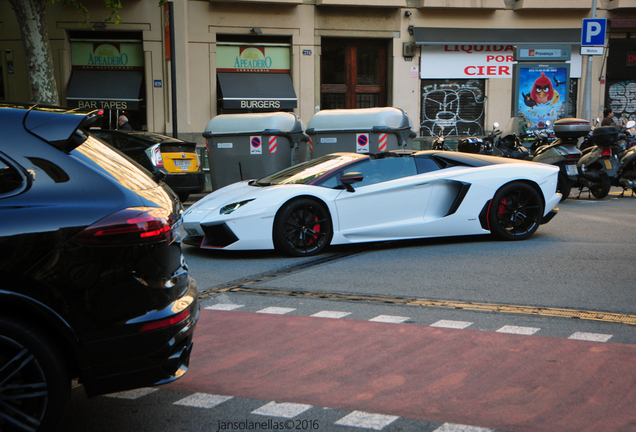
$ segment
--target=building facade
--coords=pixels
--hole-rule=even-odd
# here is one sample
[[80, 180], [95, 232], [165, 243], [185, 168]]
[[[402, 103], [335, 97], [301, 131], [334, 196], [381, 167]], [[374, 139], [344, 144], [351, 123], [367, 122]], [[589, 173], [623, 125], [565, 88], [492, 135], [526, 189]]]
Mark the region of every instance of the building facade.
[[[204, 144], [202, 133], [210, 119], [221, 113], [292, 111], [307, 124], [318, 110], [391, 106], [402, 108], [413, 121], [415, 131], [422, 136], [438, 133], [441, 124], [445, 135], [484, 134], [496, 121], [503, 125], [520, 108], [533, 112], [538, 122], [545, 116], [583, 116], [586, 73], [591, 61], [591, 118], [600, 117], [605, 106], [611, 106], [617, 116], [636, 118], [636, 0], [597, 0], [596, 18], [607, 18], [607, 36], [601, 54], [581, 56], [581, 32], [583, 19], [592, 18], [594, 0], [178, 0], [161, 8], [156, 0], [132, 0], [124, 3], [121, 24], [103, 23], [108, 14], [101, 0], [86, 0], [92, 26], [81, 26], [82, 16], [60, 3], [47, 4], [47, 20], [61, 104], [76, 107], [106, 109], [105, 127], [114, 127], [117, 114], [126, 113], [135, 129], [171, 134]], [[0, 102], [30, 100], [27, 67], [19, 29], [9, 2], [0, 2]], [[565, 71], [567, 80], [552, 75], [549, 84], [561, 99], [543, 110], [530, 96], [530, 88], [519, 88], [524, 77], [516, 70], [515, 49], [569, 50], [570, 61], [538, 60], [535, 72]]]

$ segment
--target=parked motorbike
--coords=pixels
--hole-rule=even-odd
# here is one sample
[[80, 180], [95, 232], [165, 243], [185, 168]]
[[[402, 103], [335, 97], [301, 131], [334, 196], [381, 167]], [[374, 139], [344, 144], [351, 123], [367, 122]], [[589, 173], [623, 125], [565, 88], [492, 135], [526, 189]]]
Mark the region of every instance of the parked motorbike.
[[636, 121], [632, 120], [625, 125], [626, 129], [624, 134], [619, 134], [619, 138], [618, 145], [614, 148], [617, 154], [615, 155], [619, 162], [619, 166], [617, 174], [612, 180], [612, 186], [623, 187], [623, 194], [628, 190], [632, 190], [632, 196], [636, 191], [636, 137], [634, 129], [636, 125]]
[[582, 155], [577, 164], [579, 175], [577, 181], [572, 187], [579, 187], [579, 196], [583, 189], [587, 188], [594, 197], [600, 199], [608, 195], [612, 185], [612, 179], [617, 176], [619, 169], [619, 161], [611, 149], [618, 144], [618, 129], [614, 126], [602, 126], [594, 129], [592, 133], [591, 141], [594, 145], [583, 150]]
[[457, 145], [457, 149], [459, 152], [476, 154], [492, 155], [492, 153], [494, 138], [502, 133], [498, 129], [499, 123], [495, 122], [493, 125], [493, 132], [489, 135], [487, 137], [481, 138], [473, 136], [464, 138], [459, 141]]
[[555, 121], [553, 129], [556, 140], [549, 142], [546, 133], [546, 139], [539, 136], [537, 141], [545, 139], [546, 145], [530, 146], [535, 148], [534, 153], [528, 157], [528, 160], [554, 165], [559, 167], [557, 191], [562, 194], [562, 200], [568, 199], [573, 184], [577, 183], [579, 175], [577, 164], [582, 155], [577, 146], [579, 139], [589, 133], [591, 127], [589, 121], [583, 119], [573, 118], [566, 118]]
[[444, 125], [440, 126], [440, 133], [435, 139], [432, 144], [431, 149], [432, 150], [437, 150], [450, 151], [450, 147], [449, 149], [445, 144], [445, 139], [443, 134], [444, 126], [442, 126]]
[[491, 155], [495, 156], [519, 159], [525, 159], [531, 154], [522, 144], [521, 140], [516, 132], [520, 124], [519, 117], [512, 117], [502, 132], [498, 133], [502, 136], [494, 143]]

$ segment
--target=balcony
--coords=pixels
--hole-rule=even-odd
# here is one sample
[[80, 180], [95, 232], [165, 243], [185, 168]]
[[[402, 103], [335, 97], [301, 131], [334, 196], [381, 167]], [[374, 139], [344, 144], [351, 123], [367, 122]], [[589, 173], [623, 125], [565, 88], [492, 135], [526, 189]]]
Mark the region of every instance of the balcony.
[[514, 4], [514, 10], [548, 9], [581, 9], [583, 10], [592, 8], [592, 0], [517, 0]]
[[607, 10], [632, 9], [636, 9], [636, 0], [610, 0], [607, 5]]
[[505, 9], [506, 7], [505, 0], [419, 0], [418, 8], [469, 8], [492, 9]]
[[396, 8], [407, 7], [407, 0], [316, 0], [316, 6], [348, 6], [371, 7], [387, 7]]

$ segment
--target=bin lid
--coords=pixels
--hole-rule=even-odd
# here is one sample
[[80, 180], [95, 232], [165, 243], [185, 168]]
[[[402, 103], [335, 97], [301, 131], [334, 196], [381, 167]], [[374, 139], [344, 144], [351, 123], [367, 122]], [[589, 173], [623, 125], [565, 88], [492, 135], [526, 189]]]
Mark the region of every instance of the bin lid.
[[375, 127], [400, 128], [410, 128], [410, 120], [402, 109], [391, 107], [385, 107], [382, 108], [344, 109], [322, 110], [315, 114], [308, 124], [308, 129], [312, 129], [316, 132], [325, 131], [364, 130], [369, 130]]
[[266, 130], [274, 130], [291, 133], [294, 132], [303, 132], [303, 123], [299, 121], [296, 115], [292, 113], [282, 112], [272, 112], [270, 113], [223, 114], [217, 116], [210, 120], [206, 127], [204, 135], [220, 135], [250, 133], [260, 133]]

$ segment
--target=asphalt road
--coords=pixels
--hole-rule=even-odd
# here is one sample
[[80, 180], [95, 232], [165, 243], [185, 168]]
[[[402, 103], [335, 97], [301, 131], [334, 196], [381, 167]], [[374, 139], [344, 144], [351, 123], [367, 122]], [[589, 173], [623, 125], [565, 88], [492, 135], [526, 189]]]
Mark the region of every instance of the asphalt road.
[[498, 242], [487, 236], [404, 241], [331, 248], [316, 258], [288, 258], [271, 251], [225, 253], [184, 246], [186, 258], [201, 291], [202, 317], [197, 330], [190, 372], [175, 384], [86, 400], [80, 385], [73, 390], [73, 400], [62, 431], [156, 431], [281, 430], [470, 432], [501, 431], [636, 431], [636, 289], [634, 263], [636, 197], [617, 197], [615, 192], [607, 199], [570, 199], [560, 204], [560, 213], [526, 242]]

